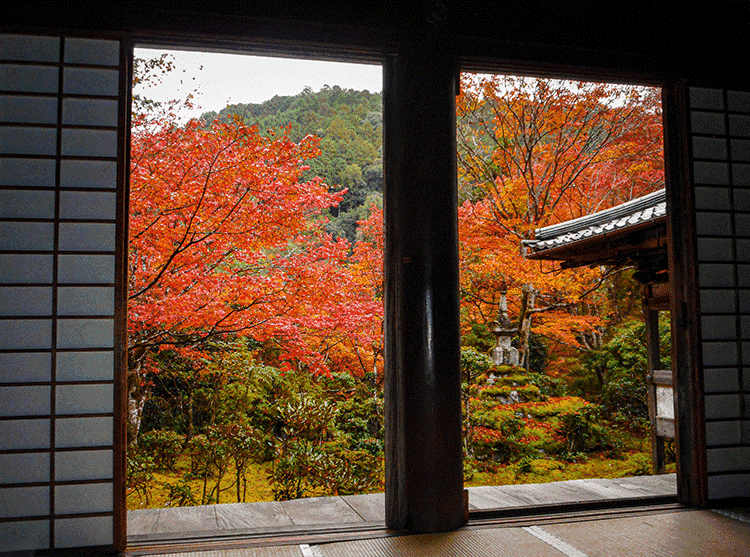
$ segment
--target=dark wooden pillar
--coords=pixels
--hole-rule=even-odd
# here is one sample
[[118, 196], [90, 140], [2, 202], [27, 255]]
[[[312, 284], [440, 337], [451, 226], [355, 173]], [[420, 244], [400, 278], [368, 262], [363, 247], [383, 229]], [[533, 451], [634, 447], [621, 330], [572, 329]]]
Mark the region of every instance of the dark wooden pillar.
[[699, 340], [699, 292], [697, 280], [698, 263], [696, 245], [695, 214], [691, 181], [691, 163], [689, 155], [687, 92], [683, 84], [674, 83], [664, 87], [662, 99], [664, 116], [665, 160], [665, 173], [667, 189], [669, 249], [669, 274], [671, 286], [672, 342], [672, 368], [675, 378], [676, 399], [675, 418], [675, 444], [677, 463], [677, 484], [678, 500], [685, 504], [703, 506], [707, 504], [707, 479], [704, 406], [701, 361], [701, 348]]
[[431, 35], [417, 41], [410, 41], [407, 49], [385, 61], [384, 73], [385, 169], [385, 283], [386, 341], [385, 364], [386, 442], [386, 523], [389, 528], [425, 532], [447, 531], [465, 524], [462, 470], [460, 379], [460, 356], [455, 117], [455, 97], [458, 86], [458, 73], [454, 58]]
[[647, 367], [648, 365], [647, 386], [652, 456], [652, 465], [654, 474], [664, 474], [666, 465], [664, 437], [660, 436], [657, 426], [657, 407], [656, 384], [653, 378], [656, 372], [662, 370], [660, 350], [659, 311], [660, 307], [654, 305], [654, 298], [651, 284], [644, 284], [643, 289], [643, 310], [645, 323], [646, 337]]

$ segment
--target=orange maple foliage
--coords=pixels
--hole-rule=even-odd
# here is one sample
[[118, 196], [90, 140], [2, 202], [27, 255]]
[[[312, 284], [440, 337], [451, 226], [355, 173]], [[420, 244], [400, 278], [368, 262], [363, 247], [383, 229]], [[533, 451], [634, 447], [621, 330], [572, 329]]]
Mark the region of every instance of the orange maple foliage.
[[[295, 257], [293, 261], [296, 269], [294, 285], [290, 284], [287, 294], [295, 306], [290, 309], [290, 316], [294, 316], [297, 351], [286, 350], [287, 365], [299, 370], [306, 369], [313, 372], [328, 371], [346, 372], [359, 377], [382, 368], [379, 363], [382, 359], [382, 299], [375, 295], [370, 281], [359, 255], [363, 249], [370, 249], [370, 243], [364, 248], [358, 243], [354, 248], [354, 254], [350, 254], [349, 245], [341, 239], [335, 243], [336, 249], [329, 252], [325, 261], [305, 261], [310, 255]], [[275, 340], [283, 345], [293, 337], [278, 329], [273, 332]], [[382, 281], [382, 271], [378, 274]]]
[[522, 353], [530, 330], [523, 331], [523, 322], [534, 314], [534, 332], [570, 346], [583, 347], [589, 334], [597, 334], [609, 309], [604, 295], [592, 294], [602, 277], [603, 268], [560, 271], [557, 265], [525, 259], [522, 240], [532, 239], [537, 228], [589, 214], [660, 189], [664, 184], [661, 114], [658, 90], [639, 87], [495, 76], [464, 75], [457, 105], [459, 157], [459, 223], [463, 324], [468, 328], [473, 323], [487, 323], [496, 318], [501, 291], [507, 289], [510, 315], [518, 319]]
[[321, 359], [327, 370], [345, 372], [357, 377], [364, 377], [369, 373], [371, 382], [382, 382], [383, 374], [383, 219], [382, 210], [372, 206], [368, 218], [359, 222], [359, 240], [354, 244], [348, 257], [339, 259], [337, 264], [328, 269], [324, 279], [336, 284], [334, 296], [320, 302], [314, 311], [319, 312], [326, 307], [324, 320], [314, 329], [308, 328], [305, 333], [306, 342]]
[[354, 354], [361, 370], [375, 374], [377, 382], [382, 383], [383, 375], [384, 327], [384, 308], [383, 304], [384, 286], [384, 231], [383, 210], [372, 205], [368, 218], [358, 222], [358, 234], [360, 238], [354, 245], [351, 259], [351, 273], [358, 287], [371, 302], [371, 317], [355, 337], [351, 339], [350, 353]]
[[197, 336], [245, 331], [286, 313], [283, 295], [290, 283], [289, 270], [296, 262], [309, 264], [310, 259], [325, 260], [336, 248], [333, 242], [310, 229], [310, 215], [340, 200], [318, 179], [303, 183], [298, 179], [304, 167], [301, 161], [317, 154], [316, 141], [308, 137], [298, 145], [283, 137], [271, 141], [245, 125], [213, 123], [207, 130], [195, 119], [184, 127], [166, 126], [153, 131], [134, 126], [131, 165], [129, 291], [131, 348], [186, 342]]
[[226, 335], [245, 336], [277, 345], [284, 368], [318, 372], [330, 369], [334, 347], [352, 338], [371, 344], [365, 324], [378, 318], [378, 305], [371, 292], [352, 277], [348, 242], [333, 239], [324, 231], [325, 219], [319, 216], [323, 209], [339, 204], [343, 193], [329, 193], [327, 185], [318, 178], [301, 182], [306, 160], [318, 155], [317, 138], [309, 136], [294, 144], [283, 129], [278, 136], [267, 137], [240, 122], [206, 124], [194, 120], [180, 127], [169, 118], [158, 120], [146, 116], [134, 118], [132, 137], [129, 247], [129, 391], [135, 419], [146, 397], [143, 375], [154, 353], [166, 347], [197, 351], [209, 339]]

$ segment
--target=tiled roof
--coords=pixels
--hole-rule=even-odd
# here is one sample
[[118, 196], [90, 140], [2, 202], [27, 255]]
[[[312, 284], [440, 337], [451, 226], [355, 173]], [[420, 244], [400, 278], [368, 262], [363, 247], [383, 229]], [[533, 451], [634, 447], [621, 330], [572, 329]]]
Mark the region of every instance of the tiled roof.
[[535, 253], [618, 231], [641, 224], [657, 220], [666, 216], [666, 202], [665, 189], [593, 214], [535, 230], [536, 239], [524, 242]]

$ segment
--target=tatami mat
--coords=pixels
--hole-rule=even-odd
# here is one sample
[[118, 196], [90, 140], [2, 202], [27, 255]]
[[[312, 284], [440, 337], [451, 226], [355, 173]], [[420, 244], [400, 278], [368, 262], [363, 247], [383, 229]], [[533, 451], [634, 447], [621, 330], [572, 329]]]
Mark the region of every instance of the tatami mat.
[[451, 556], [482, 557], [492, 556], [503, 557], [518, 557], [527, 555], [537, 557], [561, 557], [560, 552], [519, 528], [497, 528], [496, 529], [464, 530], [443, 534], [421, 535], [386, 538], [329, 544], [320, 546], [322, 557], [382, 557]]
[[164, 554], [164, 557], [305, 557], [299, 545], [289, 545], [285, 546], [263, 547], [258, 547], [239, 549], [229, 549], [192, 552], [185, 552]]
[[575, 547], [585, 555], [601, 557], [637, 557], [641, 556], [658, 557], [741, 557], [750, 556], [750, 525], [732, 519], [710, 511], [686, 511], [674, 513], [658, 514], [627, 518], [581, 523], [555, 524], [543, 526], [545, 531]]

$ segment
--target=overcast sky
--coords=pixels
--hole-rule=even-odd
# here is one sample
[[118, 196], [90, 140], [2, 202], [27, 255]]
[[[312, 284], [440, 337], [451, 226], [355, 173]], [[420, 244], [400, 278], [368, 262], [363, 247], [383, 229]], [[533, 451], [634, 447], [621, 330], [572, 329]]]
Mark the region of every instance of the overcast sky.
[[153, 58], [166, 51], [174, 56], [175, 70], [165, 76], [161, 85], [140, 92], [149, 98], [159, 101], [185, 98], [187, 94], [197, 90], [196, 103], [199, 107], [189, 116], [197, 116], [208, 111], [218, 111], [230, 104], [243, 103], [259, 103], [278, 95], [297, 95], [307, 86], [317, 92], [325, 85], [374, 92], [382, 92], [382, 68], [378, 65], [355, 64], [265, 57], [169, 50], [158, 50], [135, 48], [135, 58]]

